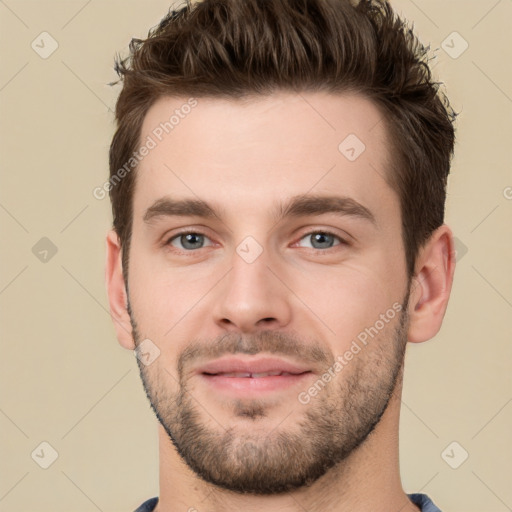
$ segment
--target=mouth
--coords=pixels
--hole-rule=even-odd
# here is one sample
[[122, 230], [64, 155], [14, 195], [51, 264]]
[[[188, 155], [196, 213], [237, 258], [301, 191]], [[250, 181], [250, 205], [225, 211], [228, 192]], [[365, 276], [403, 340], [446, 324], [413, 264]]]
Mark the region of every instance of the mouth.
[[204, 375], [214, 376], [219, 375], [224, 377], [247, 378], [262, 378], [272, 376], [277, 376], [300, 375], [298, 374], [281, 371], [269, 371], [267, 372], [227, 372], [211, 373], [205, 372]]
[[210, 388], [218, 392], [227, 393], [248, 398], [258, 396], [262, 394], [292, 389], [302, 383], [307, 376], [312, 374], [311, 368], [281, 359], [271, 358], [237, 358], [229, 357], [213, 361], [199, 368], [196, 373]]

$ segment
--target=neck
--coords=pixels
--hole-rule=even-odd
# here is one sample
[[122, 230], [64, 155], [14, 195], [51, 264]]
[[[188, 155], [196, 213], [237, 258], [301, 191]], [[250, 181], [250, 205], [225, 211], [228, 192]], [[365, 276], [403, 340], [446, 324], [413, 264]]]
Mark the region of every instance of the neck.
[[334, 512], [366, 512], [370, 510], [392, 510], [396, 512], [418, 512], [418, 508], [411, 502], [402, 488], [399, 472], [398, 434], [402, 378], [400, 377], [390, 402], [380, 422], [366, 440], [341, 463], [330, 470], [313, 484], [284, 494], [261, 496], [241, 494], [219, 488], [200, 479], [180, 458], [163, 428], [159, 424], [160, 468], [160, 489], [159, 502], [154, 512], [176, 512], [185, 510], [191, 512], [237, 512], [241, 510], [245, 512], [258, 512], [262, 510], [269, 512], [316, 512], [328, 510]]

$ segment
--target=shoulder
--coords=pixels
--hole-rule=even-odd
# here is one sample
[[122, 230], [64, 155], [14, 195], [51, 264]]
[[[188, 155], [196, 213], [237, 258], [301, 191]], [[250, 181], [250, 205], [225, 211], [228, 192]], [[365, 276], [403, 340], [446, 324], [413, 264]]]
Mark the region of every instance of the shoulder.
[[139, 506], [134, 512], [152, 512], [156, 506], [158, 502], [158, 497], [154, 497], [146, 501]]
[[420, 507], [421, 512], [442, 512], [432, 501], [426, 494], [417, 493], [413, 493], [408, 495], [409, 499], [416, 505]]
[[[414, 504], [419, 506], [422, 512], [441, 512], [440, 510], [432, 501], [426, 494], [416, 493], [408, 494], [408, 496]], [[158, 497], [154, 497], [146, 501], [139, 506], [134, 512], [152, 512], [156, 506], [158, 502]]]

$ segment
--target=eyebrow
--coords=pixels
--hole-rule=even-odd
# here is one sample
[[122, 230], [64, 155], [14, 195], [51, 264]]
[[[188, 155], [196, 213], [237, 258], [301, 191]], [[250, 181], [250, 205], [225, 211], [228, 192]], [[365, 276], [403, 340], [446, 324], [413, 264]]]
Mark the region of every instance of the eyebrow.
[[[292, 217], [311, 216], [332, 213], [360, 218], [373, 224], [377, 224], [374, 214], [366, 207], [352, 198], [343, 196], [302, 195], [293, 197], [285, 203], [281, 202], [273, 209], [276, 222]], [[160, 217], [187, 216], [210, 218], [216, 217], [221, 219], [222, 215], [205, 201], [198, 199], [173, 199], [167, 196], [157, 200], [146, 211], [143, 217], [144, 223], [149, 223], [153, 220]]]
[[357, 217], [370, 222], [376, 225], [376, 220], [374, 214], [366, 207], [352, 198], [343, 196], [302, 195], [292, 198], [288, 203], [284, 204], [281, 203], [276, 210], [276, 219], [279, 220], [289, 217], [293, 217], [319, 215], [329, 213], [336, 213], [345, 216], [350, 216]]

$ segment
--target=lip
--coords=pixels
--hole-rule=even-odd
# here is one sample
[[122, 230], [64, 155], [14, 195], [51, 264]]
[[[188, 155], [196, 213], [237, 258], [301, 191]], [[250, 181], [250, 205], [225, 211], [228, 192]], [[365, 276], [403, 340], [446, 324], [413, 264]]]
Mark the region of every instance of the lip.
[[[195, 372], [208, 386], [216, 391], [246, 398], [253, 398], [264, 393], [273, 393], [295, 387], [304, 382], [306, 378], [312, 374], [311, 368], [278, 358], [268, 357], [253, 358], [226, 357], [204, 364]], [[263, 375], [268, 373], [272, 375]]]
[[278, 372], [296, 375], [311, 371], [310, 368], [287, 361], [282, 359], [265, 357], [245, 359], [237, 357], [228, 357], [215, 360], [205, 364], [198, 369], [196, 373], [214, 375], [236, 373], [246, 373], [255, 374], [271, 372]]

